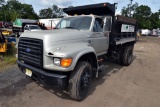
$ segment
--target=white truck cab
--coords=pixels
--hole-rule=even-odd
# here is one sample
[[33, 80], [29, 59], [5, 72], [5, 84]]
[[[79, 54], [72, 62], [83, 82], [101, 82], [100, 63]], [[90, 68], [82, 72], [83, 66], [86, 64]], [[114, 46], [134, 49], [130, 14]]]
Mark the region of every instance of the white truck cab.
[[41, 31], [42, 29], [37, 25], [31, 25], [27, 24], [26, 26], [25, 24], [24, 31], [24, 32], [33, 31]]

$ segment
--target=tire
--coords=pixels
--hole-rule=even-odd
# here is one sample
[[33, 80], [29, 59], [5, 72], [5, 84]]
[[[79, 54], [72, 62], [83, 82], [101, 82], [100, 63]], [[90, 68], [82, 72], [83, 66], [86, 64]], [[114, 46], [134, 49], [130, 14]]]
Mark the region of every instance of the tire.
[[87, 62], [83, 61], [79, 61], [81, 62], [78, 62], [76, 67], [74, 71], [71, 73], [69, 81], [69, 91], [70, 97], [74, 99], [75, 100], [79, 101], [84, 99], [87, 95], [91, 80], [92, 76], [92, 72], [91, 65]]
[[126, 48], [125, 46], [123, 53], [122, 54], [121, 61], [122, 65], [127, 66], [128, 66], [132, 63], [133, 57], [133, 47], [135, 46], [127, 46]]

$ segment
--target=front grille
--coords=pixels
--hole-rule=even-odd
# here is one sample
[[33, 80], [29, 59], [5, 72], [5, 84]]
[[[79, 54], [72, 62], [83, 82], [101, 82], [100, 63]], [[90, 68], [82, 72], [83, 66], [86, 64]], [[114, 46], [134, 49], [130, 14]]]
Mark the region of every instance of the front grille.
[[18, 45], [18, 60], [20, 61], [24, 61], [24, 63], [35, 66], [36, 67], [37, 67], [41, 68], [43, 65], [43, 41], [38, 39], [28, 38], [20, 38]]

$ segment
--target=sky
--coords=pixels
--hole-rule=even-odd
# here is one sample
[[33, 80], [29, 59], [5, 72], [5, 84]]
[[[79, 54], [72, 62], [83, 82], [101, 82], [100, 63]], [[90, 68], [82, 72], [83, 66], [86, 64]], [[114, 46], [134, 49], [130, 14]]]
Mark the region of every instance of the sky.
[[[50, 7], [54, 4], [58, 6], [58, 7], [62, 7], [62, 8], [70, 6], [78, 6], [92, 4], [107, 2], [112, 3], [116, 3], [114, 2], [118, 3], [118, 8], [117, 6], [116, 14], [119, 14], [121, 11], [122, 7], [127, 6], [128, 3], [129, 5], [130, 1], [131, 0], [18, 0], [23, 3], [32, 4], [33, 7], [36, 13], [39, 13], [39, 10]], [[153, 13], [158, 11], [160, 8], [160, 0], [133, 0], [133, 5], [136, 2], [138, 2], [139, 5], [149, 5], [147, 6], [151, 7], [151, 9]]]

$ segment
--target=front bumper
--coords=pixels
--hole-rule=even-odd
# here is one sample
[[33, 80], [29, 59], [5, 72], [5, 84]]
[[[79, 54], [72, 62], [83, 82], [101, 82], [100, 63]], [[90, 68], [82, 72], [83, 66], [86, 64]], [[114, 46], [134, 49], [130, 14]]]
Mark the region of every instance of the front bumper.
[[45, 71], [34, 67], [20, 62], [21, 61], [17, 61], [18, 66], [23, 73], [25, 73], [25, 70], [28, 69], [32, 71], [32, 75], [31, 78], [35, 80], [44, 85], [55, 87], [62, 88], [66, 86], [67, 82], [67, 75], [58, 74], [50, 73], [49, 73]]

